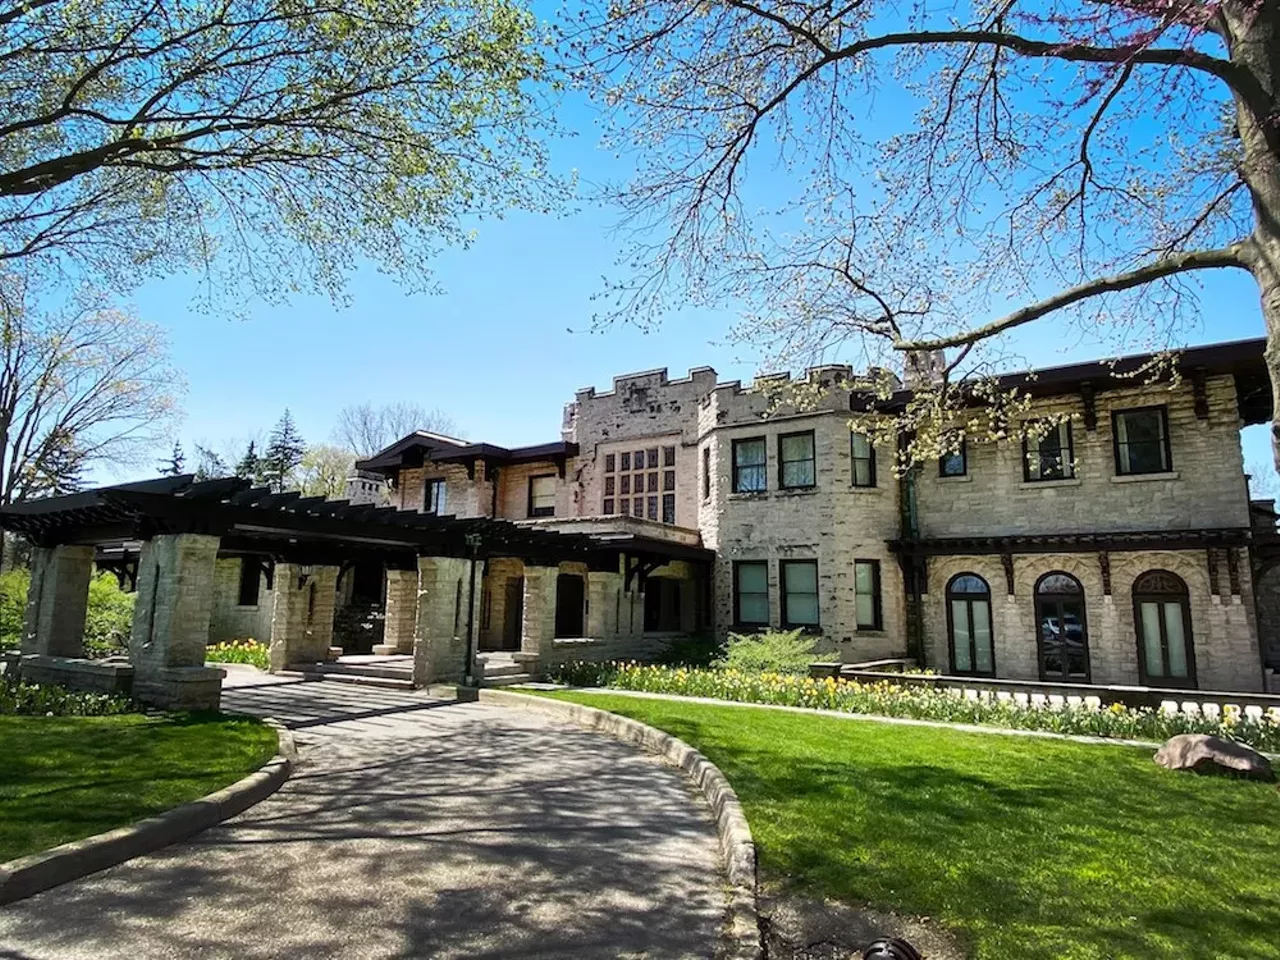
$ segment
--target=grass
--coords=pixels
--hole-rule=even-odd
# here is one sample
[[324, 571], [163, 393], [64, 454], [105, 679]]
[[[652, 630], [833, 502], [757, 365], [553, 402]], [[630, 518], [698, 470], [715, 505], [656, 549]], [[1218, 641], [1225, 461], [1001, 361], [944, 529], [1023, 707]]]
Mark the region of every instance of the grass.
[[137, 821], [226, 786], [261, 766], [277, 751], [276, 731], [256, 720], [199, 714], [156, 717], [131, 714], [105, 717], [0, 716], [0, 862]]
[[724, 707], [580, 692], [555, 692], [552, 696], [606, 709], [668, 731], [697, 747], [724, 771], [742, 802], [758, 847], [762, 880], [786, 890], [937, 919], [965, 936], [975, 960], [1221, 960], [1280, 959], [1280, 793], [1273, 785], [1166, 771], [1153, 764], [1149, 749], [901, 726], [743, 707]]

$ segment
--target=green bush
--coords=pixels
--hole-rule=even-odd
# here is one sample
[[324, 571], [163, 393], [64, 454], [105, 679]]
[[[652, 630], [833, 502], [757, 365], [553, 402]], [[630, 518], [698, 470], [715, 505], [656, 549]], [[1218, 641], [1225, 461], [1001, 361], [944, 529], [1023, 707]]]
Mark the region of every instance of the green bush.
[[[136, 595], [121, 590], [114, 575], [102, 571], [90, 581], [84, 638], [85, 657], [100, 658], [126, 652]], [[0, 573], [0, 649], [17, 648], [20, 644], [30, 579], [30, 570], [19, 568]]]
[[1019, 703], [1011, 699], [974, 699], [960, 690], [894, 684], [890, 679], [869, 684], [831, 678], [819, 679], [775, 672], [745, 671], [732, 668], [703, 670], [615, 662], [594, 664], [566, 663], [555, 670], [554, 680], [578, 686], [603, 686], [609, 688], [836, 711], [1070, 734], [1160, 742], [1181, 733], [1205, 733], [1233, 739], [1267, 752], [1280, 752], [1280, 710], [1273, 709], [1259, 718], [1245, 714], [1237, 708], [1226, 707], [1220, 715], [1191, 714], [1113, 704], [1102, 708], [1096, 701], [1075, 704]]
[[723, 646], [716, 641], [714, 634], [706, 632], [671, 639], [657, 657], [655, 662], [671, 666], [707, 667], [724, 654]]
[[720, 668], [752, 672], [767, 671], [784, 674], [806, 674], [815, 657], [816, 638], [799, 629], [790, 631], [771, 631], [748, 635], [730, 634], [728, 644], [724, 656], [716, 660], [713, 665]]
[[126, 653], [130, 634], [136, 594], [122, 591], [114, 575], [103, 571], [90, 581], [84, 639], [85, 657], [97, 658]]
[[263, 670], [269, 669], [268, 646], [251, 638], [224, 641], [207, 647], [205, 659], [210, 662], [250, 664]]
[[103, 716], [127, 713], [138, 709], [128, 697], [110, 694], [70, 691], [58, 686], [27, 683], [6, 675], [0, 677], [0, 715], [45, 716]]
[[19, 646], [25, 617], [25, 608], [30, 579], [29, 571], [24, 568], [17, 568], [0, 573], [0, 650], [15, 648]]

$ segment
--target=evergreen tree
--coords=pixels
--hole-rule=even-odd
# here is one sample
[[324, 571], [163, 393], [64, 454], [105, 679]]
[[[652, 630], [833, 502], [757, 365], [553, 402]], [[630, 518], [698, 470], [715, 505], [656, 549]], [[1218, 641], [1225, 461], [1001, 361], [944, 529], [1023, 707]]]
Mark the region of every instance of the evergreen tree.
[[231, 471], [227, 467], [225, 462], [219, 454], [204, 446], [197, 444], [195, 449], [198, 460], [195, 472], [195, 480], [202, 481], [221, 478], [231, 475]]
[[175, 440], [171, 453], [167, 458], [161, 460], [158, 465], [161, 475], [170, 476], [179, 476], [183, 474], [185, 469], [185, 455], [179, 440]]
[[272, 430], [267, 448], [262, 459], [262, 472], [264, 478], [272, 488], [278, 492], [293, 484], [296, 470], [300, 465], [306, 450], [306, 444], [297, 430], [287, 407], [281, 418]]
[[235, 476], [257, 482], [261, 481], [262, 477], [263, 465], [262, 459], [257, 455], [255, 442], [251, 440], [244, 455], [238, 463], [234, 471]]

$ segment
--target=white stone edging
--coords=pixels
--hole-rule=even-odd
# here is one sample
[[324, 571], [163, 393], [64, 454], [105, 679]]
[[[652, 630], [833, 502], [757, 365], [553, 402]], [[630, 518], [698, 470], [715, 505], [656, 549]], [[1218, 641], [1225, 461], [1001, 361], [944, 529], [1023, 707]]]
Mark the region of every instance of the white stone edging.
[[701, 793], [711, 810], [716, 823], [721, 856], [731, 889], [729, 908], [723, 938], [723, 950], [716, 955], [727, 960], [758, 960], [764, 955], [757, 905], [757, 855], [750, 828], [735, 791], [719, 768], [693, 747], [676, 737], [635, 720], [592, 707], [554, 699], [485, 688], [479, 691], [479, 701], [556, 714], [592, 731], [604, 733], [641, 748], [681, 771]]
[[249, 809], [278, 790], [289, 777], [298, 756], [292, 732], [276, 720], [266, 717], [263, 721], [277, 730], [278, 752], [259, 769], [222, 789], [141, 821], [0, 864], [0, 904], [10, 903], [176, 843]]

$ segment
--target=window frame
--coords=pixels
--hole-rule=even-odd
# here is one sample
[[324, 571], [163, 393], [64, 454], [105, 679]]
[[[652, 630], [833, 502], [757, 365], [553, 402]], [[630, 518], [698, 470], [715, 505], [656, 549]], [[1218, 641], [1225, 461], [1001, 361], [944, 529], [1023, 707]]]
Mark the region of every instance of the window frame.
[[[780, 624], [783, 629], [801, 629], [807, 632], [821, 632], [820, 589], [818, 560], [813, 558], [797, 558], [778, 561], [779, 574], [780, 613], [781, 617]], [[788, 608], [787, 569], [794, 567], [805, 566], [812, 567], [814, 574], [814, 590], [813, 594], [817, 616], [817, 621], [813, 623], [797, 623], [790, 619]]]
[[[850, 430], [851, 486], [862, 489], [872, 489], [878, 487], [876, 448], [870, 439], [864, 432]], [[857, 477], [857, 466], [860, 461], [867, 462], [869, 469], [869, 483], [859, 483]], [[864, 458], [857, 455], [853, 444], [859, 436], [867, 443], [868, 456]]]
[[559, 477], [556, 473], [531, 475], [527, 478], [527, 518], [555, 517], [555, 503], [548, 508], [534, 506], [534, 486], [536, 480], [550, 479], [554, 482]]
[[[1088, 618], [1088, 605], [1086, 591], [1080, 578], [1063, 569], [1051, 569], [1037, 578], [1033, 591], [1034, 626], [1036, 638], [1038, 671], [1041, 682], [1064, 684], [1079, 683], [1092, 684], [1092, 662]], [[1085, 674], [1083, 680], [1069, 676], [1048, 676], [1045, 669], [1045, 650], [1043, 630], [1044, 608], [1054, 602], [1053, 598], [1079, 596], [1081, 634], [1085, 663]], [[1074, 581], [1079, 589], [1078, 594], [1042, 591], [1043, 582], [1054, 576], [1064, 576]], [[1065, 638], [1065, 619], [1062, 615], [1061, 600], [1057, 600], [1057, 610], [1063, 623], [1063, 632]]]
[[[985, 577], [971, 571], [961, 571], [948, 580], [945, 593], [949, 656], [949, 667], [951, 674], [957, 676], [995, 678], [997, 673], [994, 611], [990, 584]], [[978, 599], [987, 603], [988, 625], [991, 647], [991, 669], [987, 671], [978, 670], [975, 666], [963, 672], [957, 667], [956, 650], [956, 641], [953, 604], [954, 600], [964, 601], [968, 621], [968, 633], [970, 640], [970, 663], [976, 665], [977, 659], [974, 644], [974, 618], [972, 604]], [[956, 581], [966, 577], [972, 577], [982, 582], [986, 588], [985, 594], [955, 592], [953, 588]]]
[[[1145, 406], [1116, 409], [1111, 411], [1113, 462], [1116, 476], [1149, 476], [1172, 472], [1173, 466], [1168, 410], [1167, 404], [1154, 404]], [[1126, 414], [1143, 413], [1158, 412], [1160, 419], [1161, 435], [1161, 450], [1164, 462], [1161, 469], [1150, 471], [1121, 470], [1120, 450], [1121, 446], [1118, 427], [1119, 419]]]
[[[442, 516], [446, 515], [440, 510], [440, 504], [442, 500], [447, 508], [447, 479], [442, 477], [424, 479], [423, 490], [422, 512], [427, 515], [434, 516]], [[443, 495], [436, 498], [435, 507], [431, 506], [430, 490], [437, 487]]]
[[[961, 468], [959, 473], [950, 473], [945, 470], [948, 457], [947, 452], [938, 457], [938, 476], [943, 479], [964, 477], [968, 475], [967, 446], [967, 438], [961, 437], [959, 453]], [[1025, 462], [1025, 451], [1024, 453], [1024, 464]]]
[[[1074, 433], [1072, 420], [1068, 419], [1054, 425], [1053, 429], [1058, 431], [1060, 442], [1062, 428], [1066, 429], [1066, 458], [1062, 460], [1063, 467], [1061, 476], [1033, 476], [1031, 470], [1029, 439], [1024, 435], [1022, 441], [1024, 483], [1033, 483], [1057, 482], [1076, 478], [1074, 447]], [[1038, 461], [1041, 456], [1039, 445], [1048, 434], [1037, 442], [1036, 454]], [[1060, 455], [1062, 448], [1060, 444], [1059, 449]]]
[[[1134, 620], [1134, 636], [1138, 649], [1139, 678], [1141, 685], [1178, 689], [1198, 689], [1195, 650], [1195, 641], [1192, 625], [1189, 587], [1184, 579], [1171, 571], [1159, 567], [1143, 571], [1135, 580], [1131, 591], [1133, 600]], [[1144, 601], [1160, 604], [1161, 651], [1167, 667], [1168, 660], [1168, 639], [1163, 605], [1175, 599], [1180, 602], [1185, 642], [1185, 653], [1188, 669], [1186, 678], [1176, 678], [1168, 676], [1150, 677], [1142, 632], [1141, 606]], [[1180, 593], [1139, 590], [1142, 580], [1154, 572], [1171, 577], [1183, 586]]]
[[[766, 436], [761, 435], [749, 437], [736, 438], [731, 441], [732, 489], [734, 493], [745, 494], [763, 494], [768, 492], [768, 442]], [[763, 480], [763, 484], [760, 489], [743, 490], [740, 484], [741, 470], [745, 467], [738, 462], [738, 452], [741, 447], [750, 443], [757, 443], [761, 444], [764, 456], [762, 462], [744, 465], [751, 470], [760, 469]]]
[[[777, 435], [777, 477], [779, 490], [802, 490], [815, 489], [817, 485], [816, 452], [816, 435], [814, 429], [802, 431], [796, 431]], [[813, 482], [806, 484], [789, 484], [785, 482], [785, 468], [788, 463], [802, 463], [806, 460], [795, 460], [785, 461], [783, 455], [783, 444], [785, 440], [808, 436], [811, 452], [808, 461], [812, 464]]]
[[[857, 631], [884, 631], [883, 602], [882, 596], [883, 588], [881, 565], [879, 559], [867, 558], [854, 558], [854, 594], [855, 598], [854, 613], [854, 620]], [[866, 624], [858, 620], [857, 603], [858, 592], [857, 579], [857, 569], [860, 564], [866, 564], [871, 567], [873, 574], [873, 605], [874, 623]]]
[[[732, 568], [733, 586], [733, 625], [735, 629], [744, 630], [752, 630], [767, 629], [770, 625], [772, 611], [769, 584], [769, 560], [734, 560]], [[765, 589], [763, 595], [765, 599], [766, 617], [764, 621], [748, 621], [741, 619], [741, 603], [740, 572], [742, 568], [748, 566], [758, 566], [764, 568], [765, 578]], [[760, 595], [754, 593], [750, 595]]]

